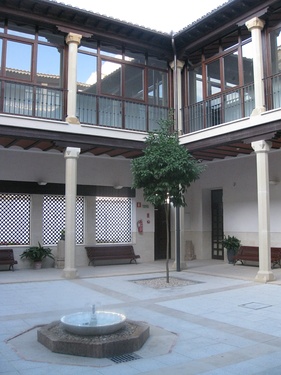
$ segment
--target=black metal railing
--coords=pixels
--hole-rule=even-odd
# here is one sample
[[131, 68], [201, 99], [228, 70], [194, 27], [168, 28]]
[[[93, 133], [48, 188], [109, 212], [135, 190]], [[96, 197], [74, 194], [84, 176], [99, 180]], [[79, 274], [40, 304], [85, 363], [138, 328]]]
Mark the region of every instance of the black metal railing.
[[1, 112], [10, 114], [27, 116], [32, 117], [36, 117], [57, 120], [63, 120], [63, 116], [64, 112], [63, 107], [64, 100], [63, 99], [63, 91], [64, 90], [41, 85], [32, 85], [32, 84], [1, 80], [0, 83], [1, 90], [0, 91], [0, 108]]
[[224, 92], [213, 96], [209, 99], [199, 102], [184, 108], [183, 110], [184, 126], [184, 133], [190, 133], [206, 128], [221, 124], [222, 123], [233, 121], [245, 117], [250, 116], [255, 104], [254, 91], [254, 84], [249, 85]]
[[93, 94], [77, 92], [77, 116], [80, 122], [81, 123], [124, 129], [138, 131], [148, 131], [156, 129], [159, 127], [159, 121], [168, 118], [169, 108], [149, 105], [121, 99], [117, 99], [103, 96], [98, 96]]

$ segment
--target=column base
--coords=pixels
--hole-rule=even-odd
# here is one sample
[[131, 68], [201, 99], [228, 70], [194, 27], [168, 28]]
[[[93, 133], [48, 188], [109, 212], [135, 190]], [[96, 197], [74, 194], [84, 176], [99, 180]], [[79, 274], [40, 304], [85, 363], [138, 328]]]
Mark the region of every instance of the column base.
[[254, 108], [254, 109], [251, 114], [251, 116], [254, 116], [259, 115], [267, 110], [266, 109], [263, 105], [262, 107], [260, 107]]
[[258, 272], [255, 278], [255, 281], [265, 283], [269, 281], [274, 281], [275, 279], [275, 277], [272, 271], [258, 271]]
[[71, 268], [64, 268], [63, 271], [62, 276], [67, 279], [73, 279], [78, 278], [78, 274], [77, 269]]
[[[180, 269], [183, 270], [188, 268], [187, 266], [187, 262], [183, 261], [180, 261]], [[174, 262], [171, 268], [173, 269], [171, 270], [177, 270], [177, 263], [175, 260]]]
[[80, 122], [77, 117], [73, 116], [67, 116], [66, 118], [66, 122], [68, 122], [70, 124], [80, 124]]

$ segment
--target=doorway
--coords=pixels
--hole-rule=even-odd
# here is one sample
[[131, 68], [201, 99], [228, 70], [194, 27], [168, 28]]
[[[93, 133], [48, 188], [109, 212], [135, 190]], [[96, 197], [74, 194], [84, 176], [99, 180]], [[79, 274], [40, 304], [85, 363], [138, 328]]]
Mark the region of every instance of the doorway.
[[[157, 260], [166, 259], [166, 250], [167, 240], [166, 225], [165, 206], [163, 205], [155, 209], [154, 214], [155, 219], [154, 238], [154, 259]], [[170, 257], [170, 245], [169, 243], [169, 259]], [[169, 224], [169, 231], [170, 229], [170, 222]]]
[[223, 225], [223, 190], [221, 189], [211, 191], [211, 205], [212, 227], [212, 259], [224, 260], [224, 250], [222, 244], [223, 236], [224, 232]]

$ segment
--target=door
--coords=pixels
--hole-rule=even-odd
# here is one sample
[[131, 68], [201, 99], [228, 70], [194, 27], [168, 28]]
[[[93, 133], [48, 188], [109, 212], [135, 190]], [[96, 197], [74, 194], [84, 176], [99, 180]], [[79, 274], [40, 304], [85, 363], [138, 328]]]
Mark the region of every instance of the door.
[[223, 232], [223, 191], [220, 189], [211, 191], [211, 200], [212, 222], [212, 259], [217, 259], [224, 260], [224, 250], [222, 244], [224, 230]]
[[[167, 237], [165, 209], [164, 204], [156, 209], [155, 210], [155, 223], [154, 244], [154, 256], [155, 260], [166, 259], [166, 251]], [[169, 248], [170, 250], [170, 245]]]

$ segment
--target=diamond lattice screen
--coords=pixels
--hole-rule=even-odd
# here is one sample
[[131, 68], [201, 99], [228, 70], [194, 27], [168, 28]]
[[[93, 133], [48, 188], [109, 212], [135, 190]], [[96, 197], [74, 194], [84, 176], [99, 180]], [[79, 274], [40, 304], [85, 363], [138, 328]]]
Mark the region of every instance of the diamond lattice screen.
[[29, 195], [11, 194], [0, 194], [0, 221], [1, 225], [0, 230], [0, 245], [30, 245], [30, 216], [31, 198]]
[[130, 198], [118, 198], [96, 197], [96, 243], [127, 243], [132, 241], [131, 225], [132, 207], [132, 203]]
[[[43, 244], [53, 245], [57, 244], [60, 238], [61, 231], [65, 229], [65, 196], [44, 196], [43, 201]], [[84, 244], [84, 197], [76, 197], [76, 244]]]

